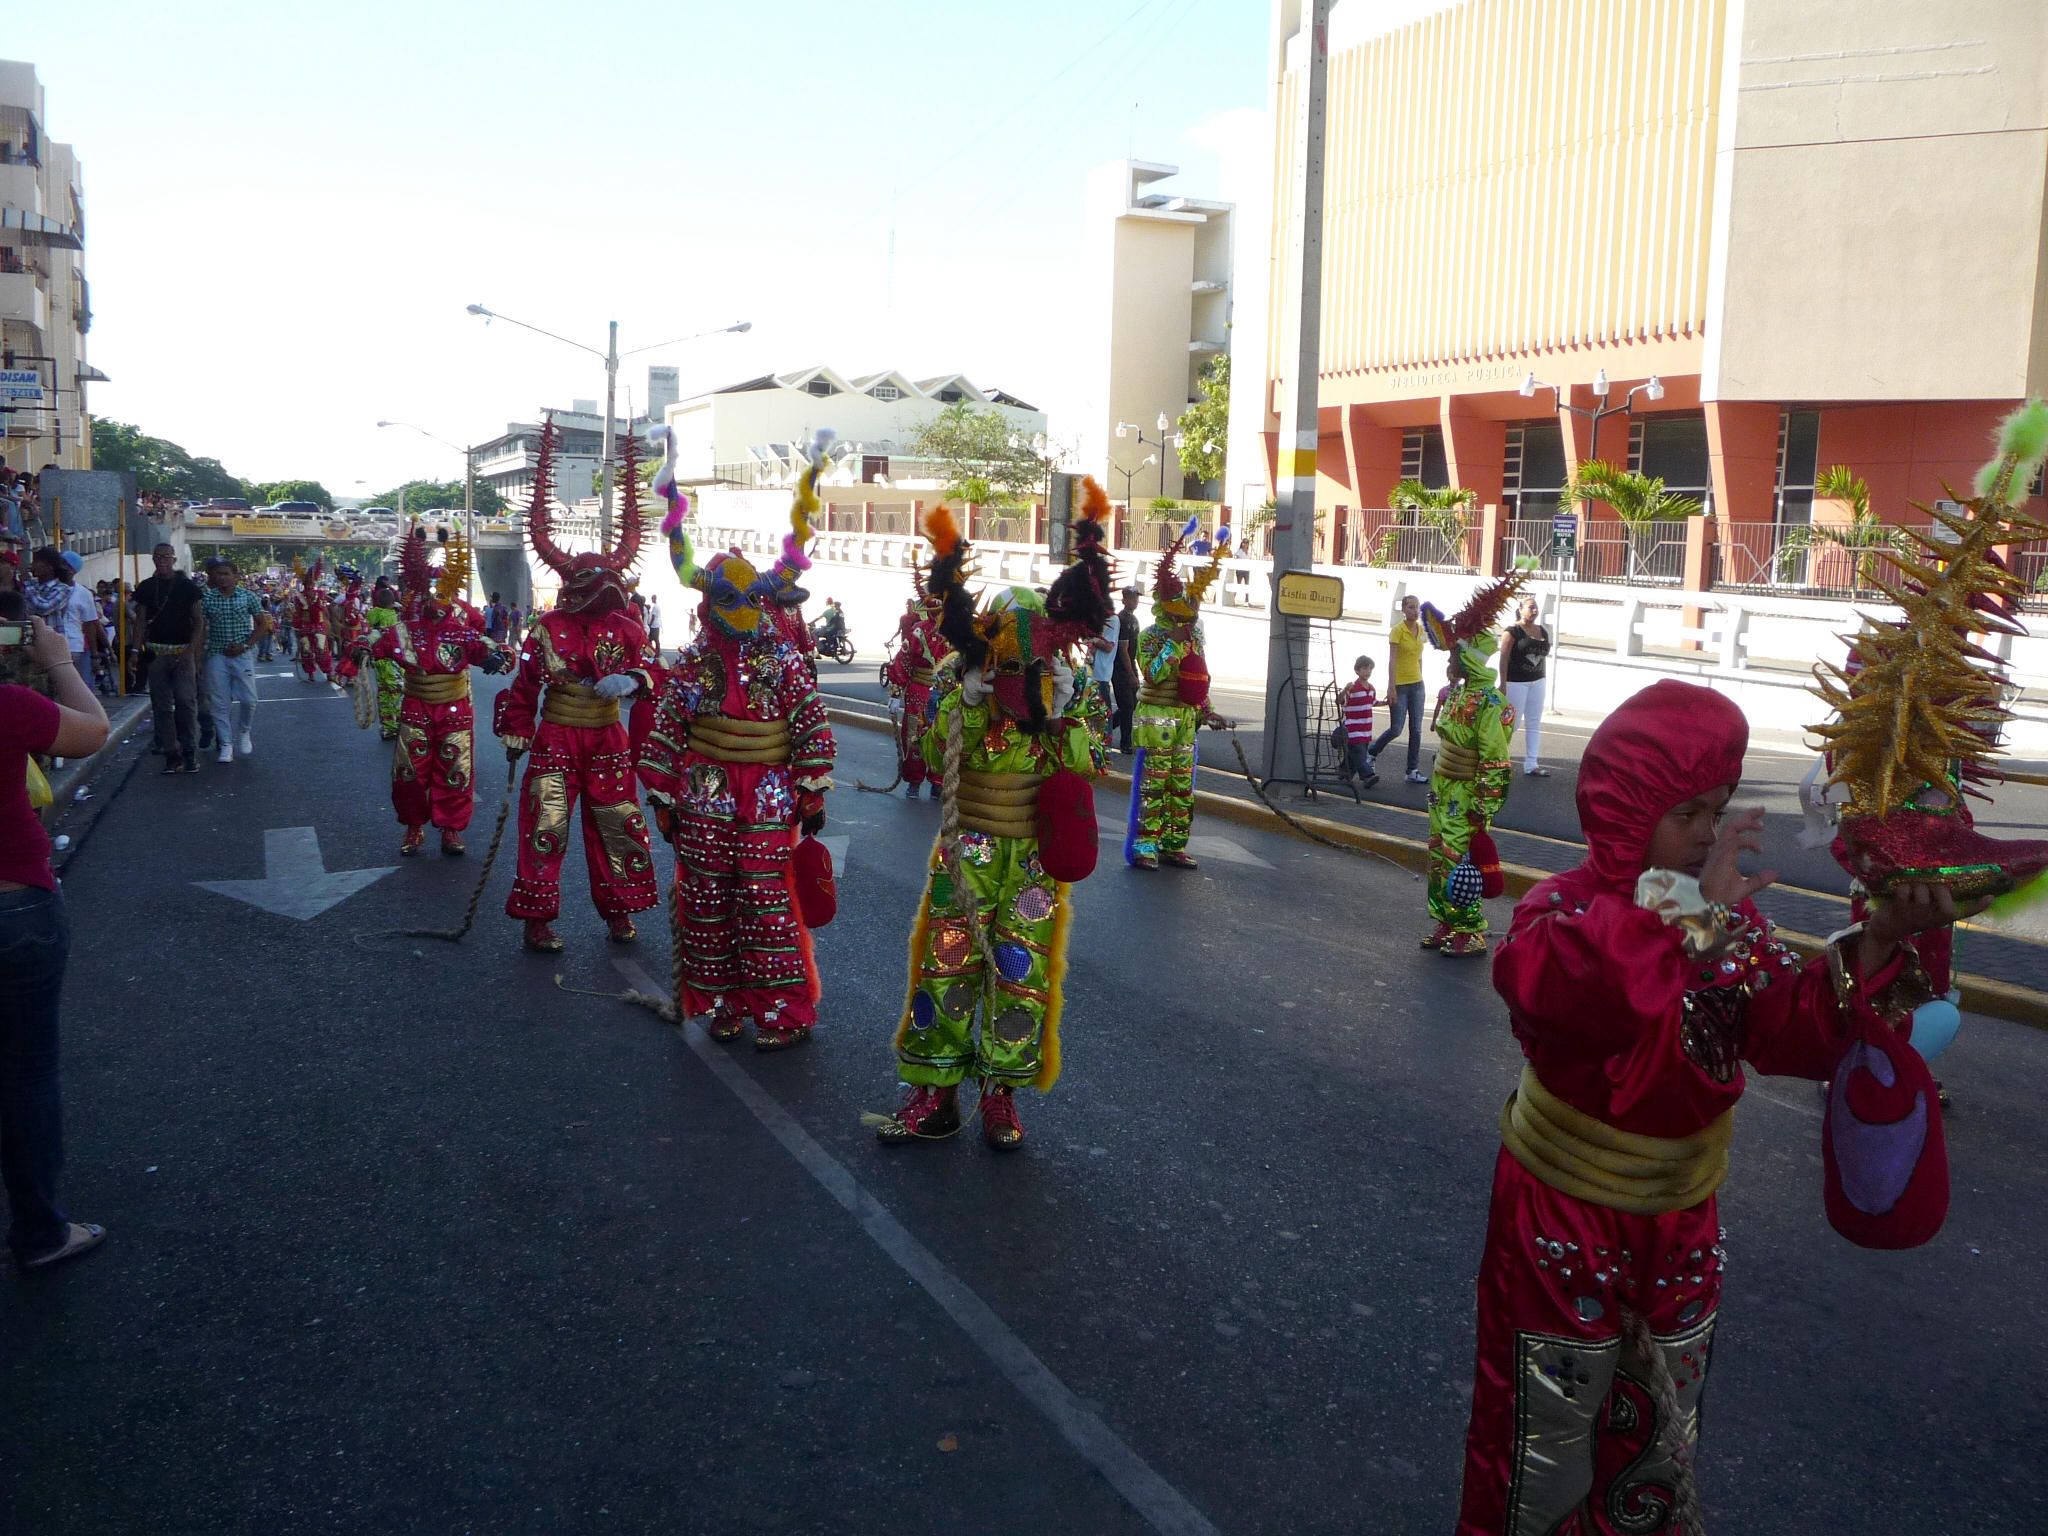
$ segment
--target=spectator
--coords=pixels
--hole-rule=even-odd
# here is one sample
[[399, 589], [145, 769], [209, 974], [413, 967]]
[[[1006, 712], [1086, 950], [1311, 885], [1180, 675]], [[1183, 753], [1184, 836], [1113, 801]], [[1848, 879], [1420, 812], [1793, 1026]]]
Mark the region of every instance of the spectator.
[[250, 653], [251, 640], [266, 621], [255, 593], [239, 586], [239, 572], [231, 561], [217, 556], [207, 561], [208, 586], [201, 596], [206, 679], [220, 764], [233, 763], [237, 749], [245, 757], [253, 755], [253, 717], [256, 703], [254, 661]]
[[34, 1270], [82, 1254], [105, 1239], [102, 1226], [71, 1221], [58, 1200], [62, 1137], [58, 1018], [69, 945], [69, 926], [50, 860], [50, 842], [27, 796], [29, 755], [88, 756], [105, 743], [109, 728], [103, 709], [76, 669], [66, 637], [39, 620], [31, 620], [31, 657], [55, 686], [54, 701], [24, 686], [0, 686], [0, 1168], [9, 1202], [8, 1246], [18, 1265]]
[[1343, 690], [1343, 725], [1347, 747], [1346, 776], [1358, 779], [1363, 787], [1370, 788], [1378, 779], [1372, 760], [1372, 728], [1377, 699], [1372, 677], [1375, 664], [1371, 657], [1361, 655], [1354, 661], [1354, 681]]
[[1419, 599], [1411, 594], [1402, 599], [1401, 616], [1390, 628], [1390, 671], [1392, 680], [1389, 729], [1371, 744], [1371, 755], [1375, 760], [1388, 743], [1398, 738], [1405, 724], [1408, 733], [1406, 782], [1427, 783], [1427, 777], [1419, 771], [1423, 691], [1421, 654], [1424, 641], [1421, 625]]
[[1118, 750], [1127, 757], [1133, 753], [1132, 729], [1139, 684], [1136, 656], [1136, 643], [1143, 626], [1139, 622], [1137, 607], [1142, 591], [1133, 584], [1122, 590], [1122, 606], [1117, 615], [1118, 631], [1113, 677], [1115, 710], [1114, 721]]
[[0, 539], [19, 541], [25, 538], [18, 500], [14, 494], [14, 477], [8, 466], [4, 455], [0, 455]]
[[[659, 659], [660, 644], [661, 614], [657, 598], [650, 597], [646, 600], [645, 611], [645, 624], [650, 651]], [[828, 613], [836, 608], [837, 604], [828, 600]]]
[[31, 556], [31, 581], [24, 591], [32, 613], [63, 634], [82, 677], [91, 677], [88, 646], [97, 651], [101, 638], [99, 615], [91, 595], [75, 583], [75, 573], [82, 562], [71, 552], [44, 545]]
[[499, 592], [493, 591], [490, 595], [485, 614], [485, 630], [487, 638], [499, 644], [504, 644], [509, 627], [509, 615]]
[[1121, 614], [1112, 613], [1099, 634], [1090, 641], [1090, 672], [1094, 688], [1103, 705], [1106, 736], [1113, 731], [1116, 707], [1114, 677], [1121, 627]]
[[1540, 737], [1546, 690], [1547, 656], [1552, 644], [1547, 628], [1538, 621], [1539, 605], [1534, 597], [1525, 597], [1518, 606], [1517, 621], [1507, 629], [1503, 673], [1506, 697], [1524, 734], [1524, 776], [1549, 776], [1549, 771], [1539, 765]]
[[204, 661], [204, 622], [200, 587], [188, 576], [176, 570], [174, 546], [160, 542], [153, 551], [154, 574], [136, 586], [134, 608], [147, 659], [146, 684], [151, 701], [156, 748], [165, 758], [164, 774], [198, 771], [196, 743], [197, 678]]
[[97, 663], [108, 651], [100, 610], [93, 594], [76, 580], [83, 562], [77, 552], [66, 550], [60, 556], [63, 567], [60, 577], [69, 588], [66, 598], [69, 616], [68, 640], [81, 674], [102, 692], [110, 691], [112, 679], [100, 670]]
[[525, 612], [520, 606], [515, 605], [510, 608], [509, 627], [509, 643], [514, 646], [518, 645], [522, 639], [525, 626]]

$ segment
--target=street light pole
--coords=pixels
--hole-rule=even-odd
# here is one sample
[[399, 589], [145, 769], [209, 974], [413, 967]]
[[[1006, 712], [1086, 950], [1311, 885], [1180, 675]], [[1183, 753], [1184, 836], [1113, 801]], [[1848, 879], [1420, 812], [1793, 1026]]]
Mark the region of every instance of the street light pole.
[[[405, 427], [449, 449], [463, 454], [465, 461], [464, 490], [464, 531], [466, 540], [472, 553], [471, 596], [477, 595], [481, 583], [474, 508], [474, 457], [476, 445], [461, 447], [412, 423], [392, 420], [379, 420], [377, 427]], [[401, 528], [404, 522], [403, 487], [401, 485], [399, 513]]]

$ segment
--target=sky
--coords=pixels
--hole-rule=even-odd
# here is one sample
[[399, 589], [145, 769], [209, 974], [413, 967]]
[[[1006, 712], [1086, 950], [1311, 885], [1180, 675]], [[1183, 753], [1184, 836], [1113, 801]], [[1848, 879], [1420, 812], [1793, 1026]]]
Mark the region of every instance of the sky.
[[545, 404], [603, 396], [600, 358], [465, 311], [474, 302], [603, 350], [607, 320], [619, 321], [621, 352], [746, 319], [753, 330], [640, 353], [620, 364], [620, 389], [643, 401], [647, 363], [677, 364], [684, 393], [823, 362], [847, 372], [961, 373], [1050, 410], [1056, 437], [1067, 407], [1086, 171], [1127, 155], [1180, 165], [1179, 191], [1216, 196], [1220, 148], [1265, 100], [1267, 0], [783, 0], [783, 4], [361, 0], [346, 6], [95, 0], [89, 5], [12, 6], [0, 50], [36, 65], [46, 94], [46, 133], [75, 146], [84, 168], [92, 363], [114, 380], [91, 391], [91, 411], [169, 438], [249, 479], [318, 478], [337, 496], [372, 494], [410, 478], [456, 479], [461, 454], [378, 419], [406, 421], [454, 444], [484, 440]]

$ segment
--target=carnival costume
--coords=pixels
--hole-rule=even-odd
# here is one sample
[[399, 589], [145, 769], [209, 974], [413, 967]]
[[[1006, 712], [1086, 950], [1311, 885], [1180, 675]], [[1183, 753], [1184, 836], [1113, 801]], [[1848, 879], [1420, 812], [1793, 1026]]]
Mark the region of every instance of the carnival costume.
[[621, 511], [616, 549], [568, 556], [551, 535], [553, 476], [559, 433], [551, 419], [543, 428], [526, 526], [533, 552], [562, 579], [556, 607], [531, 621], [514, 681], [495, 701], [493, 728], [510, 755], [531, 754], [520, 791], [518, 869], [506, 906], [507, 915], [524, 921], [527, 948], [556, 951], [562, 944], [550, 926], [560, 909], [560, 878], [574, 806], [582, 799], [583, 841], [593, 901], [617, 943], [637, 937], [630, 914], [653, 907], [659, 900], [646, 822], [637, 802], [631, 747], [618, 702], [648, 689], [650, 680], [640, 661], [645, 634], [631, 611], [622, 579], [637, 558], [642, 532], [633, 436], [622, 438]]
[[321, 585], [323, 561], [317, 559], [309, 571], [295, 556], [294, 569], [297, 585], [287, 601], [288, 621], [294, 629], [298, 663], [306, 682], [314, 682], [317, 673], [333, 681], [333, 656], [327, 631], [327, 598]]
[[384, 740], [395, 740], [398, 733], [401, 698], [401, 671], [397, 662], [374, 655], [377, 643], [401, 618], [398, 609], [383, 601], [383, 595], [391, 592], [387, 582], [380, 580], [372, 592], [372, 599], [364, 614], [365, 624], [364, 642], [373, 654], [373, 667], [377, 685], [377, 711], [381, 734]]
[[386, 666], [402, 677], [392, 774], [392, 803], [405, 832], [399, 852], [408, 856], [420, 850], [428, 822], [439, 829], [442, 853], [457, 856], [465, 851], [463, 836], [474, 809], [474, 739], [469, 668], [480, 667], [489, 674], [511, 670], [511, 654], [486, 640], [458, 595], [467, 579], [470, 555], [458, 534], [438, 574], [429, 562], [426, 542], [416, 527], [400, 549], [404, 612], [366, 648], [381, 677]]
[[362, 579], [358, 569], [343, 565], [336, 569], [345, 584], [329, 604], [326, 615], [326, 629], [333, 661], [333, 685], [339, 689], [353, 682], [360, 669], [355, 654], [366, 630]]
[[1455, 617], [1447, 619], [1431, 605], [1423, 604], [1423, 628], [1432, 645], [1449, 652], [1450, 685], [1439, 702], [1434, 728], [1440, 738], [1429, 783], [1428, 906], [1436, 925], [1421, 945], [1458, 958], [1486, 953], [1488, 926], [1482, 897], [1502, 894], [1499, 863], [1488, 829], [1507, 795], [1512, 776], [1509, 750], [1515, 714], [1497, 688], [1488, 658], [1499, 649], [1493, 627], [1527, 575], [1520, 571], [1481, 587]]
[[1060, 1070], [1059, 1031], [1071, 904], [1069, 884], [1093, 871], [1097, 850], [1092, 786], [1106, 765], [1100, 737], [1089, 721], [1100, 700], [1071, 665], [1068, 651], [1098, 634], [1114, 609], [1104, 526], [1092, 516], [1074, 525], [1074, 559], [1042, 598], [1029, 588], [1003, 588], [979, 615], [965, 586], [968, 547], [943, 504], [925, 524], [935, 552], [927, 577], [952, 654], [936, 669], [936, 710], [921, 744], [926, 763], [941, 783], [941, 826], [911, 938], [910, 991], [896, 1037], [899, 1076], [910, 1091], [895, 1116], [870, 1118], [885, 1143], [948, 1136], [960, 1126], [956, 1087], [970, 1072], [980, 1080], [983, 1136], [995, 1149], [1012, 1149], [1024, 1138], [1012, 1094], [1021, 1083], [1049, 1090]]
[[671, 902], [677, 1013], [684, 1018], [708, 1014], [714, 1039], [735, 1039], [751, 1017], [757, 1049], [772, 1050], [804, 1042], [816, 1023], [820, 985], [809, 932], [797, 899], [795, 858], [800, 842], [822, 830], [836, 747], [811, 671], [774, 617], [778, 599], [810, 564], [804, 553], [830, 438], [818, 435], [798, 484], [779, 561], [762, 573], [738, 554], [720, 553], [697, 566], [685, 524], [688, 500], [675, 489], [673, 437], [653, 485], [670, 503], [663, 527], [680, 582], [703, 594], [700, 632], [671, 667], [638, 765], [657, 823], [677, 856]]
[[1150, 869], [1164, 865], [1192, 869], [1197, 861], [1186, 851], [1192, 822], [1200, 727], [1223, 728], [1227, 723], [1208, 708], [1209, 679], [1198, 612], [1207, 589], [1215, 582], [1231, 536], [1227, 527], [1218, 529], [1208, 564], [1185, 581], [1176, 573], [1176, 559], [1200, 527], [1192, 517], [1162, 556], [1155, 573], [1151, 624], [1136, 639], [1136, 661], [1140, 686], [1131, 736], [1136, 749], [1124, 857], [1132, 867]]
[[1905, 948], [1860, 979], [1843, 938], [1804, 964], [1746, 898], [1728, 906], [1706, 900], [1693, 876], [1644, 866], [1658, 822], [1673, 807], [1739, 781], [1748, 728], [1737, 706], [1709, 689], [1666, 679], [1626, 700], [1594, 732], [1582, 760], [1576, 800], [1589, 854], [1578, 867], [1540, 882], [1518, 905], [1492, 971], [1527, 1062], [1500, 1118], [1501, 1139], [1479, 1279], [1475, 1381], [1465, 1463], [1459, 1536], [1501, 1536], [1505, 1532], [1697, 1532], [1700, 1528], [1691, 1465], [1726, 1261], [1714, 1194], [1724, 1175], [1744, 1060], [1760, 1072], [1827, 1079], [1856, 1030], [1902, 1019], [1926, 992]]
[[915, 594], [900, 621], [896, 647], [885, 669], [885, 680], [894, 705], [899, 771], [907, 798], [915, 798], [920, 784], [927, 784], [934, 799], [939, 793], [938, 778], [928, 774], [921, 746], [929, 712], [936, 666], [952, 649], [940, 629], [941, 604], [926, 591], [922, 572], [913, 564], [912, 575]]

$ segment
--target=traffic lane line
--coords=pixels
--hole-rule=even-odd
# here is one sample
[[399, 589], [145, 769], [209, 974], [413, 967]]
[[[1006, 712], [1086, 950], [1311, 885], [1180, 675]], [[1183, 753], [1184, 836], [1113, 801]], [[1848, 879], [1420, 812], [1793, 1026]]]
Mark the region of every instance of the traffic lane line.
[[[685, 1024], [680, 1032], [693, 1053], [828, 1194], [853, 1216], [870, 1239], [939, 1304], [993, 1365], [1161, 1536], [1220, 1536], [1215, 1526], [1146, 1463], [1069, 1389], [978, 1295], [923, 1245], [763, 1088], [702, 1032]], [[657, 997], [669, 994], [638, 962], [615, 958], [613, 967], [637, 988]]]

